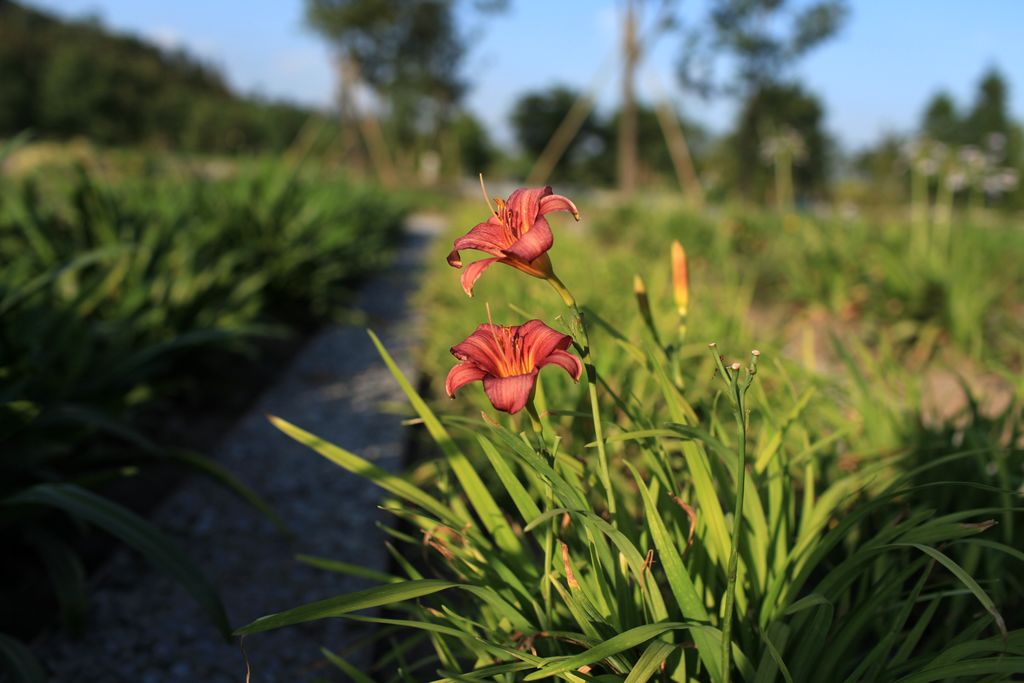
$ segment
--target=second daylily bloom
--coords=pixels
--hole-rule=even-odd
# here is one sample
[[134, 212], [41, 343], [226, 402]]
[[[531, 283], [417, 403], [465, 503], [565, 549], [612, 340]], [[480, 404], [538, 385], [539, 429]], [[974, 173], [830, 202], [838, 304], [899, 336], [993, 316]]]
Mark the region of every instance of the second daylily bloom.
[[540, 368], [550, 364], [561, 367], [577, 382], [582, 374], [581, 360], [565, 350], [573, 343], [571, 337], [552, 329], [539, 320], [531, 320], [519, 326], [505, 326], [483, 323], [467, 339], [451, 348], [451, 352], [460, 362], [451, 369], [446, 380], [446, 393], [453, 398], [456, 390], [468, 383], [480, 380], [489, 399], [496, 409], [510, 413], [516, 413], [524, 408], [532, 395]]
[[553, 236], [545, 215], [554, 211], [568, 211], [579, 221], [579, 213], [574, 204], [564, 196], [553, 194], [550, 185], [541, 188], [519, 189], [513, 192], [506, 201], [496, 199], [497, 206], [488, 221], [478, 224], [465, 235], [455, 240], [453, 249], [446, 259], [450, 265], [459, 269], [463, 265], [459, 250], [473, 249], [485, 252], [492, 257], [469, 264], [461, 275], [461, 283], [465, 292], [471, 297], [474, 283], [486, 269], [496, 262], [505, 263], [531, 276], [546, 279], [552, 275], [551, 263], [547, 253], [553, 243]]

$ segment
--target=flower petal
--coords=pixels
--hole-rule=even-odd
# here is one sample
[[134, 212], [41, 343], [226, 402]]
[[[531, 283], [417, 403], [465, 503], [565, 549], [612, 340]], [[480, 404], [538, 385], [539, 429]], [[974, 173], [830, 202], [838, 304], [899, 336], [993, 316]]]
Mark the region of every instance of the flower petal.
[[566, 211], [572, 214], [577, 221], [580, 220], [580, 214], [573, 202], [564, 196], [553, 194], [545, 195], [540, 201], [539, 206], [539, 214], [542, 216], [548, 213], [556, 211]]
[[493, 376], [488, 376], [483, 379], [484, 389], [493, 406], [498, 410], [512, 414], [516, 413], [524, 408], [534, 388], [538, 372], [535, 368], [531, 373], [501, 378]]
[[450, 349], [452, 355], [461, 361], [468, 361], [482, 368], [489, 374], [499, 374], [499, 366], [503, 359], [501, 351], [496, 341], [497, 335], [502, 334], [500, 326], [491, 324], [481, 324], [470, 336]]
[[448, 256], [448, 263], [454, 267], [462, 267], [459, 250], [476, 249], [500, 257], [505, 249], [511, 246], [513, 242], [507, 229], [499, 222], [497, 218], [492, 216], [487, 222], [477, 224], [467, 233], [454, 241], [452, 252]]
[[466, 384], [483, 379], [487, 374], [487, 372], [472, 362], [461, 362], [452, 367], [446, 378], [445, 387], [446, 392], [450, 397], [454, 397], [455, 392], [460, 388]]
[[495, 262], [499, 260], [498, 258], [490, 258], [477, 261], [467, 266], [460, 276], [460, 282], [467, 296], [473, 297], [472, 289], [475, 283], [482, 273]]
[[505, 254], [513, 256], [526, 263], [530, 263], [549, 250], [553, 244], [553, 236], [548, 223], [543, 217], [538, 217], [524, 234], [510, 247], [504, 251]]
[[556, 350], [538, 363], [538, 368], [548, 365], [556, 365], [562, 368], [578, 383], [583, 369], [580, 359], [576, 356], [564, 350]]
[[532, 225], [540, 214], [540, 204], [543, 197], [553, 194], [550, 185], [538, 188], [523, 188], [515, 190], [508, 198], [507, 204], [512, 213], [517, 215], [522, 222], [522, 226], [509, 226], [514, 230], [521, 231]]
[[519, 334], [523, 340], [524, 349], [534, 361], [538, 365], [548, 356], [557, 350], [565, 350], [572, 344], [572, 338], [551, 328], [539, 320], [530, 320], [519, 327]]

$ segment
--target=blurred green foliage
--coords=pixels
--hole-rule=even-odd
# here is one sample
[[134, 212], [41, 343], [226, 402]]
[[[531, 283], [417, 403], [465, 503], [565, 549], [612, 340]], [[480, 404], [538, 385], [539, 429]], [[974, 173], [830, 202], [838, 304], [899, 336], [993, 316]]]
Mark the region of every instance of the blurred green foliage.
[[[209, 459], [155, 441], [150, 428], [190, 405], [212, 405], [229, 393], [238, 369], [258, 358], [257, 340], [342, 315], [357, 281], [385, 263], [400, 234], [406, 203], [373, 188], [360, 186], [326, 172], [280, 162], [265, 162], [218, 179], [201, 175], [143, 174], [112, 184], [79, 167], [69, 175], [51, 171], [17, 181], [0, 178], [0, 538], [9, 559], [0, 570], [0, 599], [17, 607], [0, 614], [0, 629], [26, 636], [52, 617], [51, 601], [58, 603], [66, 626], [80, 625], [86, 608], [85, 573], [76, 552], [95, 526], [121, 538], [187, 584], [218, 614], [216, 598], [197, 570], [175, 573], [185, 561], [163, 545], [157, 531], [104, 496], [124, 482], [163, 466], [185, 467], [215, 478], [269, 513], [259, 498]], [[23, 601], [46, 595], [48, 580], [52, 597], [29, 611]]]

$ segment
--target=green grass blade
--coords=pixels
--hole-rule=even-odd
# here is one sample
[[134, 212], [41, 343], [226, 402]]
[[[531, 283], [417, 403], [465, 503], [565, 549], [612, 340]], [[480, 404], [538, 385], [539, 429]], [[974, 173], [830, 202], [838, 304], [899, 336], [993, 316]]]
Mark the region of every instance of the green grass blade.
[[61, 612], [61, 623], [73, 634], [80, 634], [84, 625], [88, 602], [85, 569], [80, 558], [69, 545], [56, 536], [41, 530], [34, 532], [29, 541], [35, 548], [47, 570]]
[[4, 663], [3, 669], [10, 675], [13, 683], [45, 683], [47, 679], [44, 670], [27, 645], [16, 639], [0, 632], [0, 662]]
[[387, 605], [429, 595], [460, 585], [453, 582], [431, 579], [421, 579], [379, 586], [307, 604], [282, 612], [261, 617], [249, 624], [235, 631], [235, 635], [242, 635], [270, 630], [305, 622], [340, 616], [363, 609]]
[[928, 603], [923, 612], [907, 635], [905, 635], [900, 647], [888, 663], [890, 667], [896, 666], [906, 661], [914, 650], [927, 629], [940, 603], [940, 598], [935, 598]]
[[5, 505], [37, 504], [59, 509], [73, 516], [92, 523], [118, 538], [139, 552], [157, 567], [177, 580], [196, 600], [223, 634], [228, 635], [230, 630], [224, 608], [215, 589], [196, 566], [154, 526], [126, 508], [78, 486], [70, 484], [39, 484], [4, 500]]
[[276, 416], [268, 416], [269, 421], [284, 433], [345, 469], [369, 480], [386, 491], [420, 507], [455, 528], [461, 528], [466, 521], [454, 515], [450, 508], [407, 481], [386, 471], [364, 459], [340, 447], [334, 445]]
[[343, 658], [327, 649], [322, 647], [320, 650], [322, 654], [328, 661], [339, 669], [355, 683], [374, 683], [373, 679], [365, 675], [357, 668], [343, 659]]
[[614, 636], [580, 654], [555, 659], [538, 671], [528, 675], [523, 679], [527, 681], [538, 680], [574, 670], [640, 645], [669, 631], [691, 628], [693, 625], [681, 622], [664, 622], [639, 626]]
[[998, 674], [1007, 676], [1006, 680], [1012, 680], [1011, 676], [1020, 675], [1024, 670], [1024, 657], [994, 657], [968, 660], [934, 668], [927, 669], [898, 679], [897, 683], [929, 683], [935, 681], [945, 681], [970, 676], [974, 677], [986, 674]]
[[389, 574], [346, 562], [321, 557], [299, 554], [295, 559], [314, 568], [372, 580], [382, 583], [397, 583], [402, 582], [406, 579]]
[[[775, 665], [787, 683], [795, 683], [778, 649], [771, 639], [763, 632], [759, 632], [762, 642], [765, 646], [767, 654]], [[762, 667], [759, 667], [758, 673], [759, 677], [757, 683], [759, 683]], [[764, 672], [770, 669], [764, 668]]]
[[368, 329], [368, 334], [385, 363], [433, 438], [444, 453], [463, 490], [487, 531], [492, 534], [499, 547], [512, 555], [522, 554], [522, 547], [518, 538], [512, 531], [505, 517], [480, 477], [464, 454], [459, 449], [451, 437], [433, 412], [408, 381], [375, 333]]
[[666, 658], [680, 646], [657, 640], [650, 644], [632, 668], [624, 683], [646, 683], [652, 676], [656, 674]]
[[448, 683], [452, 681], [470, 681], [475, 682], [506, 673], [513, 673], [531, 669], [536, 667], [528, 662], [515, 662], [511, 663], [505, 663], [486, 667], [476, 670], [470, 674], [463, 675], [443, 670], [438, 673], [446, 677], [435, 681], [432, 683]]
[[[526, 651], [498, 645], [485, 640], [473, 634], [448, 626], [427, 621], [419, 621], [398, 619], [382, 617], [369, 617], [349, 615], [343, 617], [353, 621], [390, 625], [421, 630], [433, 633], [450, 636], [466, 642], [472, 643], [480, 649], [488, 652], [495, 656], [512, 658], [527, 662], [536, 667], [541, 666], [545, 660]], [[575, 683], [583, 683], [584, 679], [571, 675], [565, 677]]]
[[251, 506], [266, 516], [282, 533], [293, 534], [291, 530], [269, 502], [240, 480], [226, 468], [210, 458], [197, 453], [185, 451], [173, 451], [168, 455], [171, 459], [194, 469], [225, 487]]
[[525, 523], [541, 515], [540, 510], [505, 459], [489, 439], [482, 435], [478, 435], [478, 440], [485, 455], [488, 459], [502, 484], [505, 488]]
[[[675, 543], [659, 513], [647, 487], [633, 464], [627, 463], [640, 491], [649, 528], [653, 540], [673, 594], [677, 601], [683, 617], [705, 623], [710, 620], [702, 600], [684, 564]], [[698, 653], [714, 681], [722, 680], [721, 659], [717, 656], [718, 644], [705, 632], [694, 632], [693, 636], [697, 645]]]
[[1007, 631], [1004, 619], [989, 596], [980, 586], [975, 579], [954, 561], [942, 552], [932, 547], [914, 543], [916, 544], [893, 544], [897, 546], [906, 546], [913, 547], [930, 556], [949, 570], [979, 601], [982, 605], [993, 617], [1000, 632], [1006, 637]]

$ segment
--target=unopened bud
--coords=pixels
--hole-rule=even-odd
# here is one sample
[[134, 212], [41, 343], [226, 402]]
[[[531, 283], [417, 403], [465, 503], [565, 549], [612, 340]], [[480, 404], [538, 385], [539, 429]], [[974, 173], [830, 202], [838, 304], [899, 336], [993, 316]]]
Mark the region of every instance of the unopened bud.
[[635, 274], [633, 284], [634, 288], [634, 292], [638, 297], [642, 296], [646, 297], [647, 293], [646, 287], [644, 282], [642, 278], [639, 274]]
[[637, 302], [638, 308], [645, 322], [649, 328], [653, 329], [653, 320], [650, 307], [649, 299], [644, 281], [640, 275], [636, 274], [634, 277], [634, 292]]
[[673, 241], [671, 248], [671, 257], [672, 273], [673, 293], [678, 313], [681, 317], [685, 317], [688, 311], [689, 295], [687, 262], [685, 250], [679, 241]]

